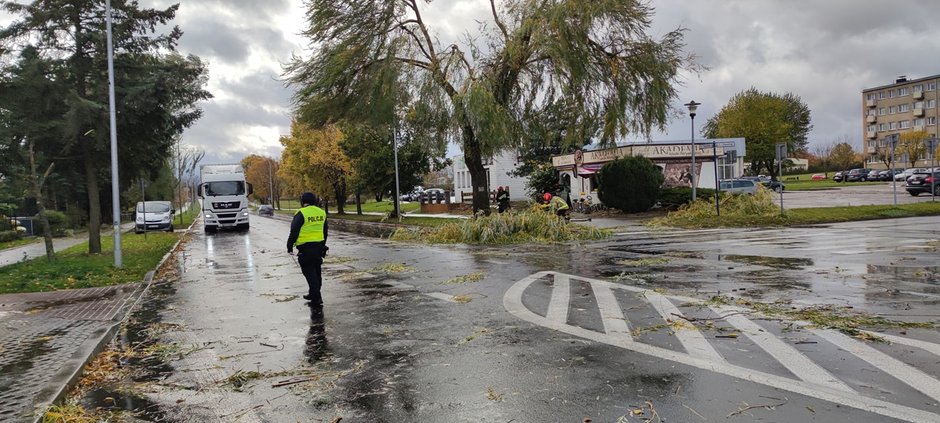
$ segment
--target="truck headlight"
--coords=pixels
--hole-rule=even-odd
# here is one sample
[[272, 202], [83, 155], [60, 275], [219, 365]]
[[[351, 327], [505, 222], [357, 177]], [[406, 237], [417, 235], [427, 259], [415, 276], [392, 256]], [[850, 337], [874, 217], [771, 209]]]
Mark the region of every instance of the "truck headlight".
[[205, 214], [205, 218], [210, 218], [212, 217], [211, 214]]

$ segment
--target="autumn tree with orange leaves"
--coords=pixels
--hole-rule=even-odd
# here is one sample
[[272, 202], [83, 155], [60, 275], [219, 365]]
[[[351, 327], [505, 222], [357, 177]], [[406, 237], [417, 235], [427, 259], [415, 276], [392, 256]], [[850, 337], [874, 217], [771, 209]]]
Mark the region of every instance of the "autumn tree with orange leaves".
[[247, 181], [253, 185], [254, 189], [253, 197], [265, 204], [273, 204], [276, 208], [280, 209], [281, 190], [281, 183], [278, 178], [278, 173], [280, 165], [279, 161], [273, 158], [253, 154], [242, 159], [241, 163], [245, 170], [246, 177]]
[[351, 177], [352, 169], [351, 162], [340, 147], [344, 135], [335, 125], [326, 125], [321, 128], [315, 129], [294, 120], [291, 126], [291, 134], [279, 139], [284, 148], [281, 161], [281, 173], [288, 178], [296, 178], [303, 182], [303, 190], [313, 191], [321, 197], [336, 202], [338, 214], [343, 214], [347, 195], [347, 177]]

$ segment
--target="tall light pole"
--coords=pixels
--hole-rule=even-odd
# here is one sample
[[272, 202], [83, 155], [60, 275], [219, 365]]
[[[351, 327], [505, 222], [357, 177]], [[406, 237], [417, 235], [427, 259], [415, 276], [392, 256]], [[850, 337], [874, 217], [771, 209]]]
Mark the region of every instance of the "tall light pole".
[[272, 209], [274, 204], [273, 197], [273, 170], [272, 170], [274, 163], [274, 159], [268, 159], [269, 181], [269, 198]]
[[400, 190], [399, 177], [398, 152], [398, 134], [397, 125], [393, 125], [393, 149], [394, 155], [395, 177], [395, 196], [393, 201], [396, 218], [401, 219], [400, 208]]
[[118, 159], [116, 127], [115, 96], [113, 61], [112, 26], [112, 21], [111, 4], [110, 0], [106, 0], [107, 51], [107, 59], [109, 86], [109, 112], [110, 134], [111, 162], [112, 209], [114, 251], [114, 264], [115, 268], [122, 268], [122, 263], [120, 217]]
[[695, 157], [694, 125], [694, 119], [696, 114], [697, 106], [701, 104], [693, 100], [684, 105], [688, 107], [691, 120], [691, 160], [690, 179], [692, 190], [692, 202], [696, 201], [696, 185], [695, 172], [696, 168]]
[[932, 181], [931, 188], [931, 202], [935, 201], [937, 191], [937, 187], [940, 182], [936, 180], [935, 174], [937, 173], [936, 164], [936, 153], [938, 142], [938, 138], [936, 136], [929, 138], [926, 142], [928, 150], [931, 157], [931, 167], [930, 172]]
[[[889, 141], [891, 144], [891, 166], [892, 174], [894, 173], [895, 165], [895, 154], [896, 146], [898, 142], [899, 134], [896, 133], [889, 135]], [[897, 180], [892, 175], [892, 180], [894, 203], [894, 207], [897, 207]]]
[[718, 175], [718, 159], [716, 145], [716, 141], [713, 139], [712, 143], [713, 149], [714, 176], [715, 182], [715, 195], [716, 215], [720, 217], [720, 203], [719, 199], [720, 195], [720, 185]]

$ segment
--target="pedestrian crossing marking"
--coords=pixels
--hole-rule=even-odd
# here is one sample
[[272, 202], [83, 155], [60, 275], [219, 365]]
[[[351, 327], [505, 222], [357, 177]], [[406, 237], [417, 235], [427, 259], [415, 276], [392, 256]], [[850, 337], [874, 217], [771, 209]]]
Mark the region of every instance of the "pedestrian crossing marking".
[[[664, 311], [657, 310], [661, 315], [670, 308], [661, 299], [674, 304], [702, 304], [701, 300], [676, 295], [647, 296], [646, 289], [544, 270], [529, 276], [513, 284], [503, 297], [504, 308], [511, 314], [530, 323], [593, 341], [618, 347], [650, 356], [784, 390], [872, 413], [910, 422], [940, 422], [940, 414], [859, 394], [830, 374], [809, 375], [810, 369], [793, 371], [801, 363], [808, 363], [809, 357], [783, 357], [796, 378], [782, 376], [729, 363], [717, 353], [700, 354], [683, 342], [686, 353], [633, 340], [628, 333], [629, 325], [612, 290], [620, 289], [643, 294], [644, 298], [657, 300]], [[535, 282], [550, 277], [555, 281], [551, 288], [558, 289], [569, 286], [572, 281], [586, 282], [591, 285], [604, 322], [604, 333], [568, 324], [566, 319], [560, 321], [563, 293], [556, 297], [553, 292], [552, 318], [548, 318], [529, 309], [522, 300], [527, 289]], [[835, 331], [812, 329], [815, 335], [876, 366], [889, 365], [889, 371], [899, 371], [896, 377], [931, 398], [940, 399], [940, 381], [877, 350]], [[746, 323], [730, 316], [732, 324], [751, 338], [752, 322]], [[768, 339], [756, 336], [755, 342], [763, 348]], [[809, 326], [807, 322], [793, 322], [798, 325]], [[748, 320], [741, 314], [740, 319]], [[794, 354], [803, 355], [798, 350]]]

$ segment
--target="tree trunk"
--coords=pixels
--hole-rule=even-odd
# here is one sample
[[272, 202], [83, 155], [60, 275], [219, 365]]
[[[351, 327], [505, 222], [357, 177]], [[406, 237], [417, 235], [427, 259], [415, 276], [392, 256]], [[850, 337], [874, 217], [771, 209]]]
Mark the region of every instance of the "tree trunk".
[[88, 233], [88, 254], [97, 254], [101, 253], [101, 240], [100, 236], [101, 218], [101, 206], [100, 202], [97, 175], [97, 168], [95, 165], [92, 150], [89, 146], [83, 151], [86, 182], [86, 188], [89, 202], [88, 206], [89, 210]]
[[346, 187], [345, 178], [340, 178], [338, 182], [334, 183], [334, 194], [336, 198], [337, 206], [337, 214], [345, 214], [344, 210], [346, 201]]
[[361, 192], [357, 191], [355, 195], [356, 201], [356, 205], [357, 215], [361, 215], [363, 214], [361, 204]]
[[[43, 233], [44, 242], [45, 246], [46, 258], [50, 261], [54, 260], [55, 256], [53, 241], [53, 237], [46, 210], [42, 193], [42, 186], [46, 176], [41, 177], [37, 174], [34, 151], [32, 142], [30, 142], [29, 151], [30, 169], [31, 173], [30, 177], [31, 181], [30, 188], [36, 200], [38, 212]], [[45, 174], [48, 175], [52, 168], [51, 164]]]
[[471, 184], [473, 192], [473, 212], [476, 213], [482, 210], [484, 214], [489, 215], [490, 211], [489, 196], [489, 190], [487, 184], [487, 173], [482, 161], [482, 153], [472, 128], [467, 125], [463, 125], [463, 140], [464, 160], [471, 177]]

